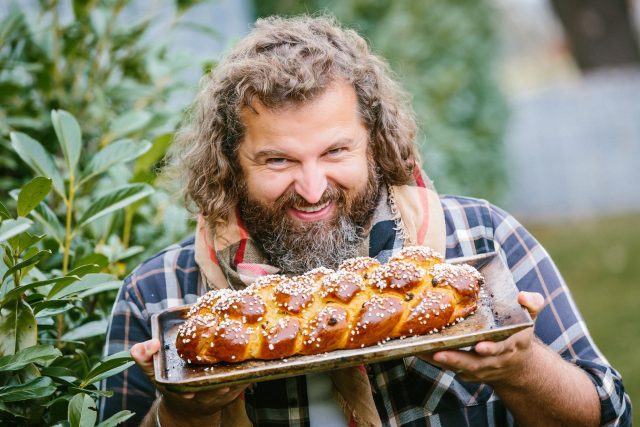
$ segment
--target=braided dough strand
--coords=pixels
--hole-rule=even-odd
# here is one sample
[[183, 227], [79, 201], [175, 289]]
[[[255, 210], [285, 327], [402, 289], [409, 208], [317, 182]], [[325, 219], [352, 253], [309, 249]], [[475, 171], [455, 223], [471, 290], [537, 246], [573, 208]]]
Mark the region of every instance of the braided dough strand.
[[262, 277], [243, 290], [235, 291], [229, 289], [213, 290], [200, 297], [188, 313], [186, 322], [180, 326], [176, 342], [178, 355], [189, 363], [213, 364], [219, 362], [238, 362], [251, 359], [278, 359], [300, 354], [316, 354], [338, 349], [361, 348], [396, 338], [433, 333], [468, 316], [476, 310], [480, 287], [484, 280], [477, 270], [468, 265], [456, 265], [445, 263], [441, 255], [427, 247], [406, 247], [382, 265], [375, 258], [363, 257], [353, 258], [343, 262], [337, 271], [321, 267], [295, 277], [276, 275]]

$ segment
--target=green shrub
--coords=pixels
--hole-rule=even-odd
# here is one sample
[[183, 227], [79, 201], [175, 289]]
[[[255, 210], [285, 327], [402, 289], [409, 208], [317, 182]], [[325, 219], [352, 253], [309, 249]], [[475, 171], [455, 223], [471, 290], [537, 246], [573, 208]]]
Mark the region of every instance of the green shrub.
[[[164, 40], [146, 37], [155, 14], [151, 11], [142, 21], [126, 24], [121, 13], [131, 1], [39, 2], [27, 12], [15, 3], [0, 24], [0, 166], [4, 174], [0, 184], [0, 311], [0, 425], [52, 425], [91, 426], [95, 424], [98, 398], [112, 394], [98, 390], [98, 381], [129, 367], [133, 363], [127, 354], [120, 354], [101, 360], [107, 323], [122, 278], [145, 257], [187, 235], [192, 226], [185, 211], [160, 189], [153, 190], [156, 174], [182, 112], [169, 104], [169, 98], [185, 88], [177, 73], [189, 63], [169, 56]], [[177, 1], [170, 31], [180, 25], [183, 12], [198, 1]], [[115, 425], [131, 416], [126, 410], [100, 425]], [[69, 17], [60, 13], [65, 5], [73, 8]]]
[[[24, 133], [16, 132], [11, 134], [12, 147], [24, 162], [38, 175], [13, 194], [18, 215], [12, 215], [5, 205], [0, 202], [0, 249], [2, 253], [0, 297], [0, 334], [3, 338], [0, 344], [0, 419], [4, 425], [49, 425], [64, 421], [72, 426], [94, 425], [96, 420], [96, 398], [112, 394], [98, 390], [96, 384], [102, 379], [126, 369], [133, 363], [127, 352], [111, 356], [99, 361], [113, 296], [122, 283], [113, 272], [120, 259], [108, 257], [97, 251], [89, 229], [90, 225], [109, 215], [150, 195], [154, 190], [147, 184], [130, 184], [98, 192], [90, 192], [94, 182], [112, 168], [120, 166], [144, 154], [150, 147], [150, 143], [119, 140], [98, 151], [88, 164], [81, 168], [79, 162], [84, 147], [79, 124], [70, 113], [55, 109], [50, 116], [63, 154], [60, 160], [49, 154], [39, 142]], [[56, 198], [64, 208], [62, 223], [50, 206]], [[123, 411], [114, 416], [106, 425], [112, 425], [129, 417], [132, 413]], [[84, 203], [77, 203], [76, 194], [88, 194]], [[38, 228], [47, 232], [43, 234], [34, 233]], [[108, 293], [109, 298], [99, 298]]]

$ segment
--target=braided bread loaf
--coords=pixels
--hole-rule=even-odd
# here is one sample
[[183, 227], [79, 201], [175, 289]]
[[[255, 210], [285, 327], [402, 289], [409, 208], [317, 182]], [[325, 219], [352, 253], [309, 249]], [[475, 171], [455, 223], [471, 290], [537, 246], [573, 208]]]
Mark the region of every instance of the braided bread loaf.
[[178, 355], [189, 363], [239, 362], [249, 359], [278, 359], [297, 354], [314, 354], [339, 349], [365, 347], [394, 338], [436, 332], [446, 326], [461, 320], [476, 310], [480, 286], [484, 283], [482, 276], [472, 266], [447, 264], [439, 254], [427, 247], [406, 247], [382, 266], [375, 258], [362, 257], [345, 260], [336, 271], [321, 267], [301, 275], [289, 278], [281, 275], [264, 276], [241, 291], [225, 289], [211, 291], [201, 297], [190, 310], [186, 321], [179, 328], [176, 344]]

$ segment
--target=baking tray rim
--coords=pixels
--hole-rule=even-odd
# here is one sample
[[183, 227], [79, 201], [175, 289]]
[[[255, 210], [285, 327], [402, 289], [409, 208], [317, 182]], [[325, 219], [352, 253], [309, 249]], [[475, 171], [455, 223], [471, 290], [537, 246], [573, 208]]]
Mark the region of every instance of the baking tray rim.
[[[523, 309], [527, 321], [475, 331], [446, 336], [438, 333], [395, 340], [382, 346], [374, 345], [359, 349], [342, 349], [314, 355], [295, 355], [283, 359], [259, 361], [264, 365], [251, 368], [250, 374], [245, 374], [239, 369], [221, 379], [209, 376], [201, 376], [171, 380], [162, 375], [161, 354], [166, 354], [163, 350], [164, 344], [160, 336], [160, 317], [174, 312], [187, 310], [192, 304], [168, 308], [151, 316], [152, 337], [161, 339], [161, 350], [154, 355], [154, 370], [155, 382], [168, 388], [181, 391], [200, 390], [250, 382], [263, 381], [314, 372], [345, 368], [362, 364], [379, 362], [387, 360], [413, 356], [419, 353], [428, 353], [450, 348], [463, 348], [481, 340], [503, 339], [534, 324], [527, 312]], [[465, 263], [474, 264], [479, 269], [500, 255], [496, 252], [490, 252], [471, 256], [448, 259], [447, 263], [460, 264]], [[286, 363], [274, 372], [261, 374], [266, 371], [274, 370], [273, 363]], [[317, 359], [310, 362], [310, 358]]]

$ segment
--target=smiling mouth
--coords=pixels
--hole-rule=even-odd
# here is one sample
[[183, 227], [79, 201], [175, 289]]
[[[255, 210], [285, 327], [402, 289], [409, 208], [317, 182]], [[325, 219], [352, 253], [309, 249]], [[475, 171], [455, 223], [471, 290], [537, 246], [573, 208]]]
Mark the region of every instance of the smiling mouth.
[[317, 212], [327, 207], [330, 203], [330, 201], [328, 201], [324, 203], [319, 205], [302, 207], [298, 206], [294, 206], [294, 209], [307, 213], [312, 213]]

